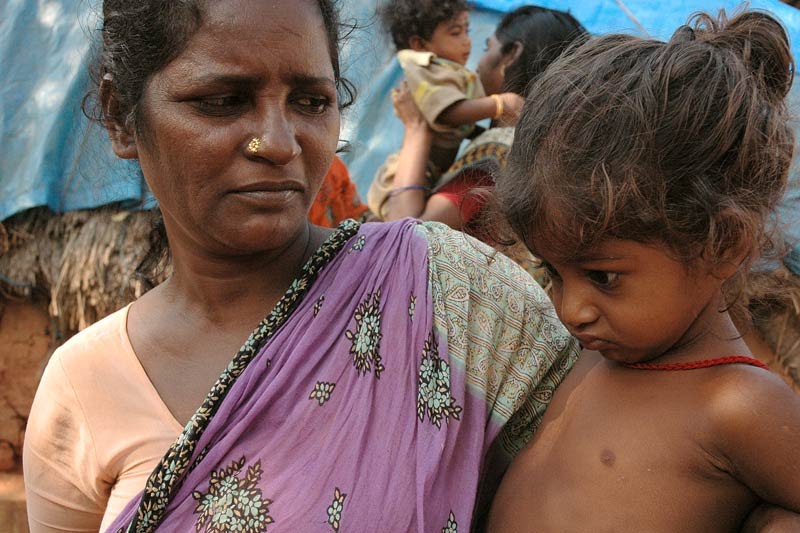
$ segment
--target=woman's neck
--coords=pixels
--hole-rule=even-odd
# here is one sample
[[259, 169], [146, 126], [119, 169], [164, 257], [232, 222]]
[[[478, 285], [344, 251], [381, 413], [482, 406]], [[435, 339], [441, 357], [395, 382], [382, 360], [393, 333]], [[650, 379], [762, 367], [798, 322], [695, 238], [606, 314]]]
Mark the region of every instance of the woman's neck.
[[190, 247], [172, 249], [173, 274], [160, 288], [163, 297], [170, 301], [171, 305], [185, 313], [202, 316], [213, 323], [221, 324], [243, 320], [249, 322], [260, 320], [278, 301], [301, 271], [304, 264], [327, 236], [322, 229], [309, 226], [283, 248], [257, 254], [237, 256], [217, 256], [200, 252]]

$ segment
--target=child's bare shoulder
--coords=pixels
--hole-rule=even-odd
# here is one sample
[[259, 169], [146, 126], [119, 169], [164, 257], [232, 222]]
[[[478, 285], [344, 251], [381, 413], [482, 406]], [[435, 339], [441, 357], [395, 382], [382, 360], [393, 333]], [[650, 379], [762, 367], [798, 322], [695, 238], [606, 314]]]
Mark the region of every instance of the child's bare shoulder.
[[796, 512], [800, 512], [800, 468], [796, 459], [800, 454], [800, 396], [776, 375], [762, 369], [740, 365], [732, 365], [721, 369], [707, 385], [706, 417], [713, 442], [715, 455], [724, 458], [725, 469], [763, 500]]
[[774, 409], [791, 411], [793, 406], [800, 410], [800, 399], [783, 380], [771, 372], [752, 366], [740, 364], [717, 367], [714, 377], [705, 383], [704, 400], [706, 414], [717, 430], [740, 431], [743, 424], [749, 425], [752, 421], [762, 421], [765, 415]]

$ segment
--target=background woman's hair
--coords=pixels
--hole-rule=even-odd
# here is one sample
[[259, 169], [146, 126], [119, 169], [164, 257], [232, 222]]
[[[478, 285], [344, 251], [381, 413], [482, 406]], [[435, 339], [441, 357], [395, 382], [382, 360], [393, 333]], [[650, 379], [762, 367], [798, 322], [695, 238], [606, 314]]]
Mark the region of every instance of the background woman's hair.
[[[95, 65], [90, 71], [94, 87], [84, 98], [82, 108], [88, 119], [105, 124], [110, 122], [123, 125], [141, 135], [147, 133], [140, 104], [147, 84], [153, 75], [162, 69], [182, 52], [191, 38], [202, 24], [207, 0], [104, 0], [102, 6], [102, 38]], [[329, 50], [339, 97], [339, 108], [343, 109], [352, 103], [356, 95], [355, 87], [341, 75], [339, 56], [341, 29], [337, 0], [317, 0], [326, 30]], [[151, 280], [154, 270], [166, 264], [169, 255], [166, 234], [162, 219], [158, 216], [150, 237], [150, 250], [136, 272]], [[112, 92], [117, 104], [115, 116], [107, 116], [109, 109], [103, 109], [100, 97], [100, 86]]]
[[451, 20], [461, 13], [469, 10], [470, 6], [467, 0], [388, 0], [379, 6], [377, 12], [385, 30], [389, 33], [397, 50], [410, 48], [410, 41], [412, 37], [417, 36], [425, 40], [430, 40], [435, 29], [440, 23]]
[[501, 53], [505, 55], [511, 52], [516, 42], [523, 45], [520, 57], [506, 69], [503, 91], [525, 95], [527, 87], [538, 76], [569, 47], [588, 38], [588, 32], [570, 13], [527, 4], [506, 14], [499, 23], [495, 32], [495, 36], [501, 44]]
[[791, 86], [794, 67], [786, 33], [780, 23], [766, 13], [747, 11], [727, 20], [723, 11], [717, 18], [697, 13], [665, 43], [626, 35], [609, 35], [594, 39], [554, 62], [532, 88], [518, 124], [507, 170], [498, 183], [497, 197], [512, 228], [535, 253], [545, 248], [569, 259], [611, 237], [666, 245], [675, 258], [687, 263], [699, 257], [718, 262], [734, 260], [737, 252], [747, 254], [740, 272], [745, 272], [755, 258], [770, 251], [769, 217], [784, 192], [795, 142], [784, 100]]

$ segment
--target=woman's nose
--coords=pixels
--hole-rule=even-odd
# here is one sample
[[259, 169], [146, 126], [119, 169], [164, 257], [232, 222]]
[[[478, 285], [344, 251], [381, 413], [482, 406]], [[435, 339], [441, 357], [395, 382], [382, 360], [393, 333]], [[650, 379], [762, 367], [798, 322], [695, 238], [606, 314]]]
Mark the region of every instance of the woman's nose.
[[598, 319], [600, 314], [598, 308], [592, 301], [589, 292], [580, 288], [562, 286], [558, 291], [554, 291], [554, 301], [560, 320], [572, 331], [578, 331], [587, 326], [593, 323]]
[[301, 149], [295, 134], [295, 129], [287, 115], [287, 111], [281, 105], [273, 105], [263, 111], [257, 130], [254, 137], [247, 142], [246, 149], [247, 155], [265, 160], [279, 166], [286, 165], [299, 156]]

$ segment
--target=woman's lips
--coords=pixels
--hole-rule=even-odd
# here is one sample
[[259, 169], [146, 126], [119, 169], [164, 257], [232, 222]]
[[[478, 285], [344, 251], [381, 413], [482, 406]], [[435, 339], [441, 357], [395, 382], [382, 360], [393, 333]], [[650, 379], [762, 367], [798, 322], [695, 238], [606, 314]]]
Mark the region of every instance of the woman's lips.
[[297, 196], [302, 195], [304, 190], [302, 186], [296, 182], [290, 182], [263, 182], [251, 184], [241, 187], [233, 191], [233, 194], [247, 201], [255, 203], [263, 207], [279, 207], [284, 205]]
[[304, 188], [300, 183], [293, 181], [281, 181], [279, 182], [266, 181], [262, 182], [257, 182], [236, 188], [235, 192], [239, 193], [260, 192], [276, 192], [295, 191], [302, 192]]

